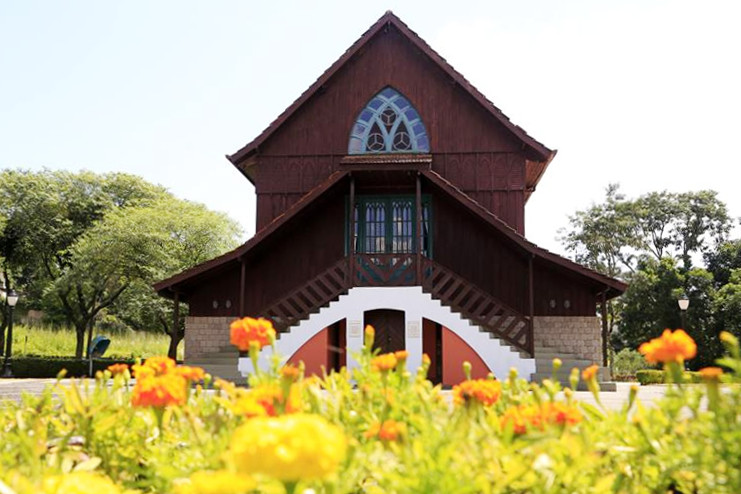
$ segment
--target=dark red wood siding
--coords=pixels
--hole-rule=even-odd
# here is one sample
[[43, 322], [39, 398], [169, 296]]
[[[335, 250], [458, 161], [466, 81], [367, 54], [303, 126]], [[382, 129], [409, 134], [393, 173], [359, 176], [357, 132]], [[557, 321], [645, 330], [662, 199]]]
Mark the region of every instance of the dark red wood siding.
[[[332, 194], [289, 223], [246, 259], [245, 315], [255, 315], [268, 304], [313, 278], [345, 255], [344, 232], [345, 210], [344, 195], [339, 191]], [[190, 314], [195, 316], [238, 315], [240, 265], [235, 262], [225, 271], [207, 281], [197, 285], [197, 290], [190, 295]], [[212, 302], [215, 297], [230, 298], [232, 302], [232, 310], [228, 312], [212, 309]]]
[[255, 182], [257, 191], [258, 229], [265, 225], [339, 167], [339, 160], [346, 155], [350, 129], [361, 110], [373, 96], [387, 85], [391, 85], [407, 97], [417, 109], [425, 124], [434, 157], [433, 168], [455, 185], [521, 232], [524, 226], [525, 174], [525, 160], [519, 140], [465, 91], [398, 32], [395, 27], [390, 26], [370, 41], [358, 55], [341, 68], [321, 91], [311, 98], [262, 145], [256, 160]]
[[[522, 314], [529, 315], [528, 282], [528, 268], [527, 253], [504, 238], [492, 227], [449, 198], [433, 193], [434, 240], [433, 247], [434, 259], [468, 281], [478, 286]], [[534, 311], [536, 316], [595, 316], [597, 292], [603, 288], [570, 275], [567, 271], [536, 262], [534, 266]], [[550, 305], [551, 299], [557, 305], [553, 309]], [[563, 303], [568, 300], [568, 307]]]

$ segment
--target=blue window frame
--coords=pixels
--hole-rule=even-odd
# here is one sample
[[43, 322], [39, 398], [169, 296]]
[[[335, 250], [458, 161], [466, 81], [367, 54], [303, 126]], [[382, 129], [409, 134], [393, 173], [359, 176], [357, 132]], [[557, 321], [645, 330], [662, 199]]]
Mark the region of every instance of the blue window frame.
[[426, 153], [430, 152], [429, 141], [425, 127], [418, 113], [408, 100], [397, 91], [390, 87], [386, 87], [371, 99], [364, 109], [360, 113], [353, 126], [349, 140], [348, 149], [348, 154], [401, 153]]

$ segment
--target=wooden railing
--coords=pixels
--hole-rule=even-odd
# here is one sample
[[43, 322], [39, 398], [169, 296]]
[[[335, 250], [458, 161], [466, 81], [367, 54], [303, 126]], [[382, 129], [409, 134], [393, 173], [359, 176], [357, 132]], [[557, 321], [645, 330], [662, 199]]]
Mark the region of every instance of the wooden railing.
[[328, 269], [311, 280], [280, 299], [261, 312], [262, 316], [272, 320], [276, 329], [280, 332], [284, 331], [349, 289], [350, 283], [347, 258], [343, 258]]
[[530, 319], [492, 297], [483, 290], [457, 275], [454, 272], [427, 258], [423, 258], [422, 281], [423, 290], [460, 313], [490, 333], [518, 349], [526, 352], [532, 356], [534, 351], [534, 341], [532, 323]]
[[353, 286], [414, 286], [419, 284], [416, 278], [416, 254], [354, 254], [353, 259], [352, 274]]
[[271, 304], [261, 315], [270, 318], [278, 331], [284, 331], [327, 304], [354, 286], [422, 286], [423, 290], [495, 336], [516, 348], [533, 356], [534, 346], [533, 330], [531, 320], [443, 266], [427, 258], [421, 257], [421, 269], [416, 269], [420, 258], [415, 254], [357, 254], [339, 261], [313, 279]]

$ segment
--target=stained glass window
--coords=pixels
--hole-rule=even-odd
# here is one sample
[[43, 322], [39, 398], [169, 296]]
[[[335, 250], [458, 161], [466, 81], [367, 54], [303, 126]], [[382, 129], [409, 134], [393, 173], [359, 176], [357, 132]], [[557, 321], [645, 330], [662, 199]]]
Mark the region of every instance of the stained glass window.
[[407, 99], [391, 87], [386, 87], [373, 98], [360, 113], [352, 129], [348, 147], [348, 154], [385, 153], [429, 153], [429, 141], [425, 127], [418, 113]]

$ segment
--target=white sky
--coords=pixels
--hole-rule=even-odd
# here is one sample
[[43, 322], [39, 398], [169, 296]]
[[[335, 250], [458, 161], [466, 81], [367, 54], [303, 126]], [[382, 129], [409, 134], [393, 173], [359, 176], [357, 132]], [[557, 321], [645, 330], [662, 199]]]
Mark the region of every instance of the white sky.
[[630, 196], [654, 190], [686, 191], [707, 188], [717, 190], [733, 216], [741, 216], [741, 195], [738, 190], [740, 159], [734, 145], [741, 141], [741, 1], [602, 1], [374, 2], [129, 1], [125, 2], [4, 0], [0, 5], [0, 168], [16, 167], [129, 172], [169, 188], [175, 194], [226, 212], [242, 223], [249, 237], [254, 233], [254, 189], [224, 157], [251, 141], [387, 10], [391, 9], [517, 124], [548, 147], [560, 150], [525, 209], [527, 237], [541, 246], [562, 253], [556, 234], [572, 213], [602, 199], [606, 184], [619, 181]]

